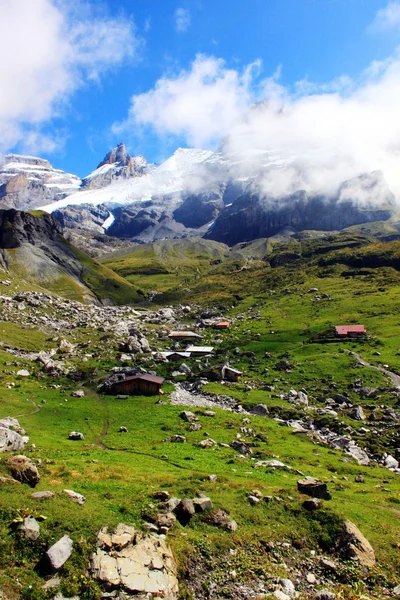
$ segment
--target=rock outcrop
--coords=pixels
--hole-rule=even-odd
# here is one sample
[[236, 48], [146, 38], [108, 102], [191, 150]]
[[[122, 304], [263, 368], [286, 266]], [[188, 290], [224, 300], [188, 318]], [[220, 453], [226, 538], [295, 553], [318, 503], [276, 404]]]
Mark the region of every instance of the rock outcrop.
[[101, 583], [106, 590], [121, 590], [131, 596], [148, 594], [168, 600], [176, 600], [178, 596], [178, 584], [175, 561], [171, 550], [163, 538], [156, 535], [142, 533], [133, 527], [120, 523], [113, 532], [104, 527], [97, 536], [97, 549], [91, 557], [88, 571], [90, 575]]
[[140, 177], [144, 175], [148, 172], [148, 166], [146, 160], [143, 156], [132, 157], [127, 152], [124, 144], [120, 143], [117, 147], [113, 149], [107, 154], [103, 160], [92, 173], [83, 179], [81, 188], [85, 190], [102, 188], [114, 181], [123, 178], [129, 178]]
[[373, 567], [376, 562], [374, 551], [370, 543], [356, 526], [351, 521], [345, 521], [344, 526], [339, 543], [339, 548], [341, 553], [345, 558], [353, 560], [360, 564], [362, 566], [369, 567]]

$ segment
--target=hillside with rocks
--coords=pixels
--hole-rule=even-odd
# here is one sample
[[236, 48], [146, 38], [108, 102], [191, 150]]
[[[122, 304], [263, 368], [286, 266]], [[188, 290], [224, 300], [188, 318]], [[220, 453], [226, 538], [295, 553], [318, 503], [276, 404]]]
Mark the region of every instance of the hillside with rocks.
[[[395, 598], [399, 593], [398, 507], [400, 490], [400, 369], [396, 308], [399, 299], [400, 243], [352, 230], [340, 234], [289, 236], [230, 246], [200, 238], [166, 240], [119, 250], [102, 259], [112, 284], [103, 288], [103, 296], [74, 298], [66, 287], [50, 290], [32, 267], [31, 279], [21, 279], [8, 257], [20, 249], [58, 258], [58, 268], [67, 268], [61, 227], [48, 215], [2, 211], [0, 229], [4, 260], [0, 282], [0, 506], [0, 590], [6, 599], [99, 598], [288, 599]], [[367, 333], [359, 338], [339, 339], [333, 326], [361, 323]], [[117, 280], [142, 293], [124, 301], [109, 294]], [[67, 245], [76, 262], [72, 268], [88, 268], [90, 258]], [[99, 279], [94, 290], [99, 295], [102, 264], [91, 261]], [[93, 286], [93, 270], [86, 281]]]

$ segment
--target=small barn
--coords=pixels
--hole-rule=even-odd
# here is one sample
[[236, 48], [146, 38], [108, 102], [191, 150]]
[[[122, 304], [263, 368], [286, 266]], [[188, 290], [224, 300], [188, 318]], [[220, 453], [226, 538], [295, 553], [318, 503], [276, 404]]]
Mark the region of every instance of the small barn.
[[342, 338], [358, 338], [366, 336], [366, 329], [364, 325], [341, 325], [339, 326], [335, 326], [335, 336]]
[[114, 383], [111, 387], [109, 391], [110, 394], [117, 395], [123, 394], [124, 395], [156, 395], [162, 393], [161, 388], [164, 381], [164, 378], [148, 374], [137, 375], [128, 377], [123, 380]]
[[214, 347], [208, 346], [190, 346], [186, 348], [186, 351], [189, 352], [192, 357], [204, 356], [212, 353], [214, 349]]
[[227, 365], [222, 368], [222, 379], [228, 381], [232, 382], [236, 382], [240, 380], [240, 379], [243, 374], [241, 371]]

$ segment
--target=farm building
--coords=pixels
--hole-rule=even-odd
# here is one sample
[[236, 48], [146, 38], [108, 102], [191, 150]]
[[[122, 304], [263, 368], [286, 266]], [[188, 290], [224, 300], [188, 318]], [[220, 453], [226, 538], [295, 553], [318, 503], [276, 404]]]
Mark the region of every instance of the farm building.
[[217, 329], [226, 329], [230, 327], [230, 322], [226, 321], [219, 321], [221, 322], [217, 322], [213, 323], [213, 327]]
[[239, 381], [243, 373], [242, 372], [227, 365], [225, 365], [222, 369], [222, 379], [227, 380], [225, 381], [235, 382]]
[[202, 356], [213, 353], [214, 348], [210, 346], [190, 346], [186, 348], [186, 351], [190, 353], [190, 355], [194, 357], [198, 356]]
[[340, 326], [335, 326], [335, 335], [341, 338], [357, 338], [362, 337], [366, 335], [366, 329], [364, 325], [342, 325]]
[[163, 357], [169, 361], [177, 361], [190, 358], [190, 354], [191, 353], [182, 351], [183, 352], [177, 351], [171, 351], [167, 352], [162, 352], [160, 353]]
[[176, 341], [182, 340], [201, 339], [200, 335], [194, 332], [190, 331], [171, 331], [168, 337], [171, 339], [178, 340]]
[[114, 383], [109, 389], [109, 393], [115, 395], [125, 394], [126, 395], [132, 395], [136, 394], [143, 395], [156, 395], [161, 393], [161, 387], [164, 381], [164, 378], [148, 374], [142, 374], [134, 376], [128, 377], [123, 380]]

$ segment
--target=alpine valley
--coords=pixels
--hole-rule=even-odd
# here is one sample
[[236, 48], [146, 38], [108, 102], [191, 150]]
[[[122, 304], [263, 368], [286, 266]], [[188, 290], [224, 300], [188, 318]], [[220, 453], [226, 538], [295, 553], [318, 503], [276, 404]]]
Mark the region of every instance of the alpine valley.
[[[307, 186], [300, 162], [275, 152], [232, 155], [223, 142], [217, 152], [181, 148], [160, 165], [148, 164], [143, 156], [129, 156], [123, 143], [112, 149], [92, 173], [83, 179], [53, 168], [47, 160], [13, 154], [3, 156], [0, 172], [0, 594], [1, 600], [179, 600], [376, 600], [400, 597], [400, 221], [396, 199], [380, 171], [357, 173], [326, 191]], [[293, 181], [289, 191], [271, 193], [271, 181]]]

